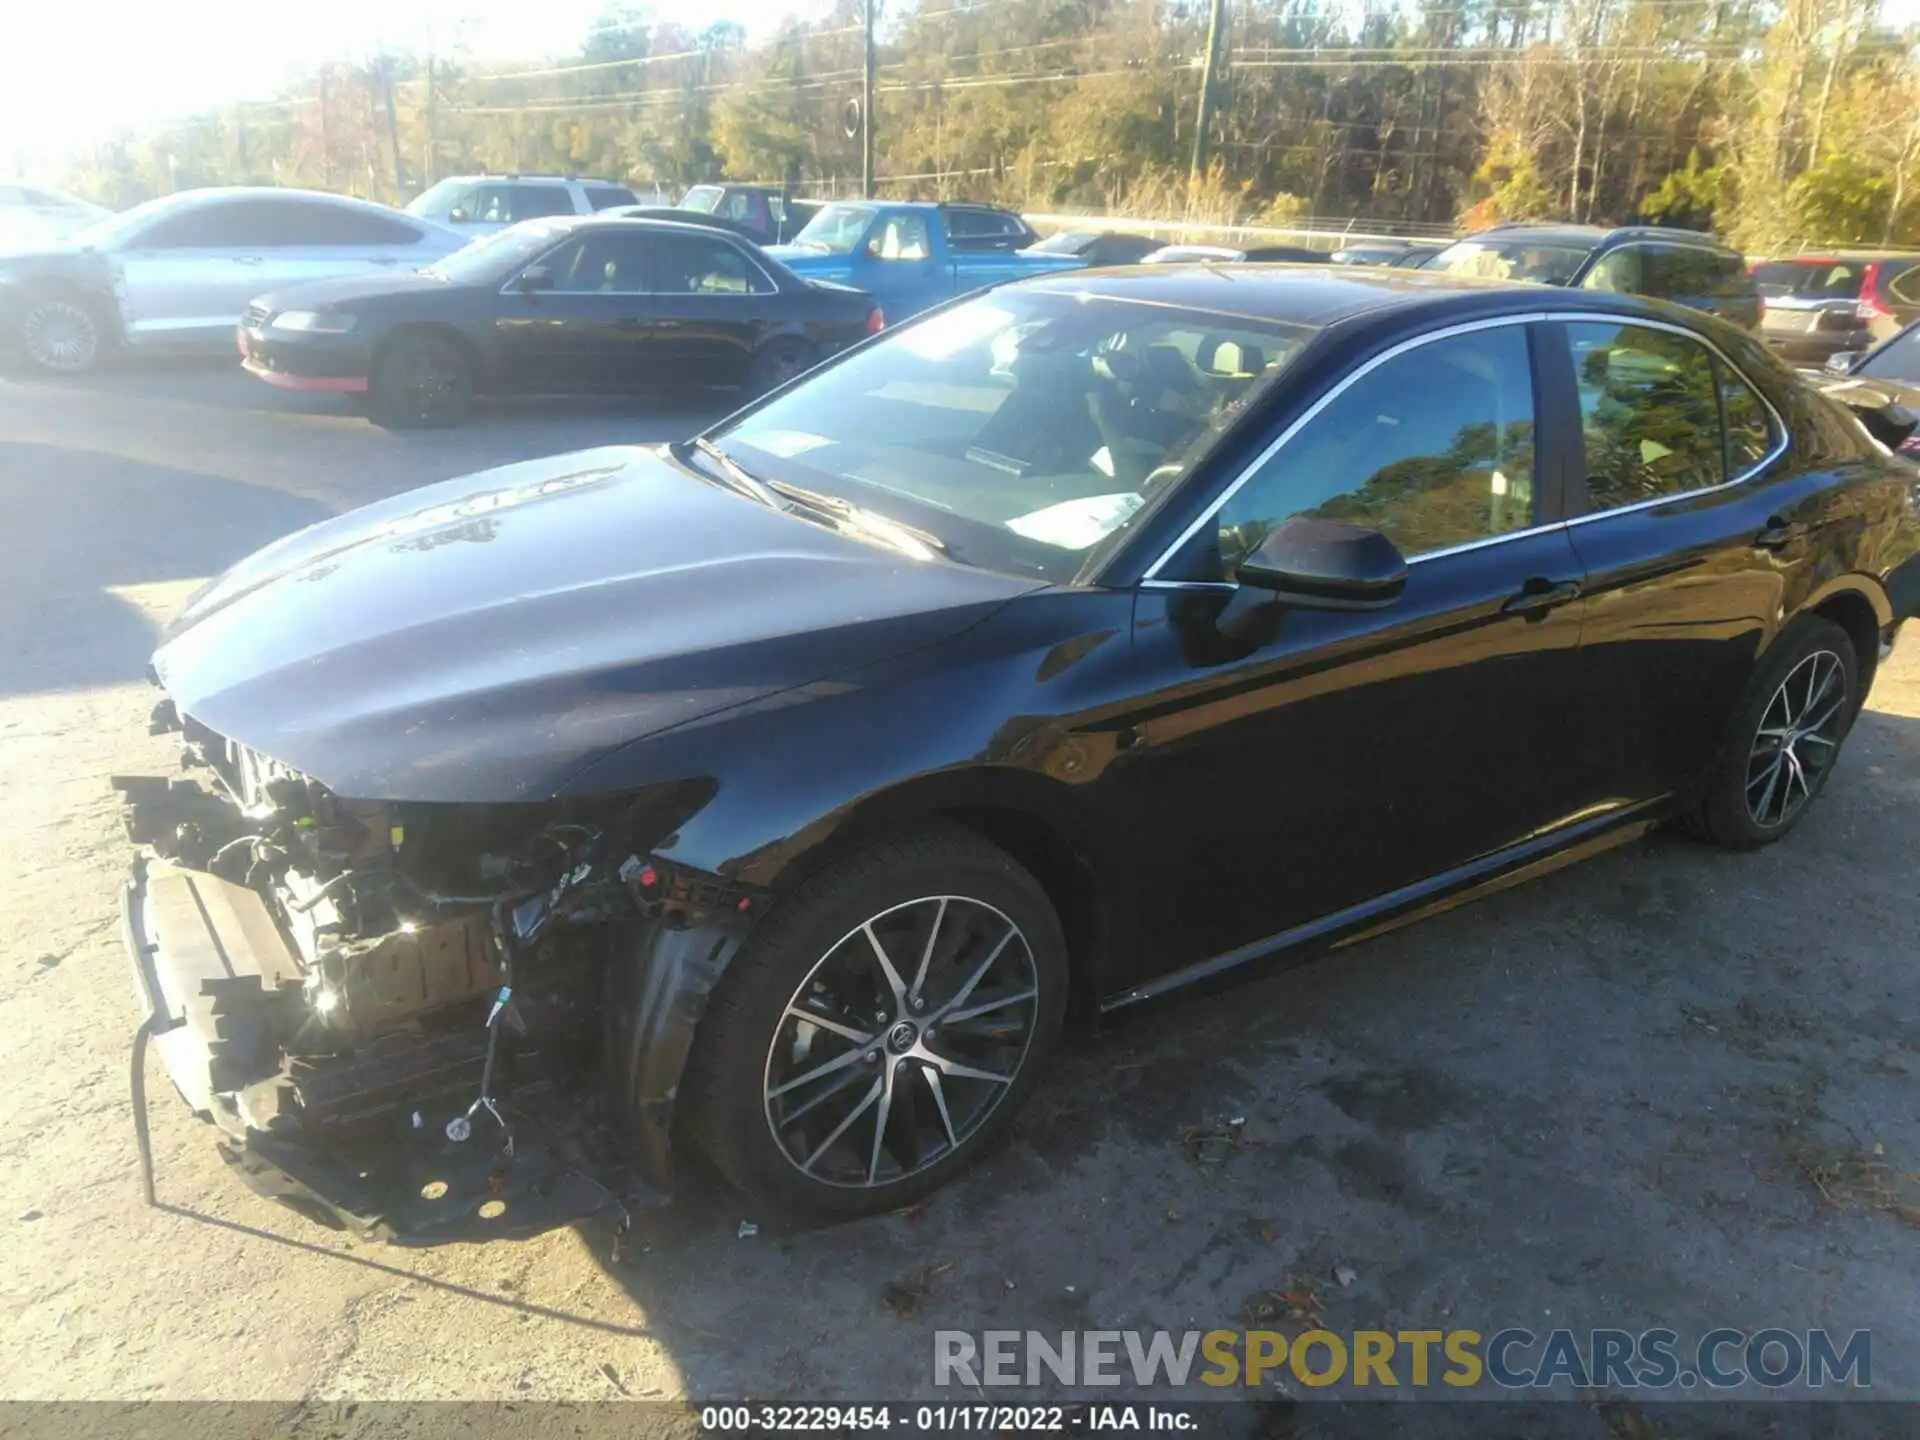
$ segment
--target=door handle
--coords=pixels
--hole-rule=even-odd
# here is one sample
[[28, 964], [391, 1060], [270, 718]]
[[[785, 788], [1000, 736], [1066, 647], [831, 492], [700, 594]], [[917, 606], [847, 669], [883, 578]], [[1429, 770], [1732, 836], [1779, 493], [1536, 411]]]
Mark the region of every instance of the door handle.
[[617, 328], [628, 329], [639, 328], [643, 322], [640, 318], [623, 316], [615, 318], [614, 323]]
[[1583, 592], [1582, 585], [1573, 581], [1554, 581], [1546, 577], [1533, 577], [1526, 581], [1521, 590], [1506, 601], [1501, 607], [1504, 614], [1521, 616], [1530, 622], [1542, 621], [1551, 610], [1578, 599]]
[[1751, 542], [1755, 548], [1770, 551], [1778, 551], [1805, 537], [1809, 527], [1801, 522], [1790, 522], [1778, 516], [1770, 516], [1765, 527]]
[[234, 263], [244, 265], [257, 265], [263, 263], [264, 257], [257, 255], [242, 255], [231, 257]]

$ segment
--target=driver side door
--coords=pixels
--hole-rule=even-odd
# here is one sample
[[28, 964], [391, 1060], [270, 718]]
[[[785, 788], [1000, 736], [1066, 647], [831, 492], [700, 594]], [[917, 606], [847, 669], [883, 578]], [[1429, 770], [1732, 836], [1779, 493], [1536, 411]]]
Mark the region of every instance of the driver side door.
[[[1563, 760], [1582, 723], [1574, 703], [1583, 574], [1564, 527], [1541, 502], [1543, 459], [1531, 327], [1500, 320], [1413, 339], [1360, 366], [1274, 440], [1155, 567], [1139, 591], [1134, 636], [1142, 699], [1116, 779], [1154, 845], [1157, 883], [1143, 901], [1145, 964], [1156, 972], [1222, 968], [1265, 951], [1274, 936], [1300, 940], [1377, 912], [1383, 919], [1476, 867], [1502, 868], [1501, 852], [1525, 851], [1539, 832], [1565, 823], [1582, 797]], [[1274, 526], [1297, 515], [1371, 527], [1391, 538], [1408, 562], [1404, 591], [1375, 609], [1312, 608], [1235, 581], [1236, 567]]]

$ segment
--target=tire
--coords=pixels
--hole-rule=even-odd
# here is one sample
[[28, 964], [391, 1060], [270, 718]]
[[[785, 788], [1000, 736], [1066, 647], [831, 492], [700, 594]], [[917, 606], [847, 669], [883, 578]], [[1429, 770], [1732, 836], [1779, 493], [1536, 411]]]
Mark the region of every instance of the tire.
[[1818, 616], [1803, 616], [1790, 623], [1768, 651], [1734, 713], [1702, 796], [1685, 823], [1690, 831], [1727, 849], [1756, 850], [1783, 837], [1798, 824], [1827, 782], [1860, 703], [1858, 663], [1853, 643], [1844, 628]]
[[[715, 990], [695, 1044], [685, 1090], [687, 1130], [735, 1187], [773, 1212], [817, 1219], [851, 1218], [896, 1209], [935, 1190], [987, 1151], [1022, 1106], [1058, 1036], [1066, 1006], [1069, 959], [1059, 921], [1041, 885], [1008, 855], [962, 828], [943, 825], [869, 844], [806, 879], [770, 910]], [[888, 954], [899, 983], [896, 989], [869, 943], [870, 934]]]
[[749, 377], [749, 391], [757, 397], [783, 385], [812, 367], [818, 359], [816, 350], [805, 341], [792, 337], [780, 337], [771, 341], [760, 350], [753, 360]]
[[458, 342], [443, 336], [425, 332], [400, 335], [378, 355], [369, 384], [369, 409], [376, 423], [390, 429], [421, 429], [444, 428], [459, 424], [470, 412], [475, 383], [474, 363]]
[[48, 374], [75, 375], [89, 372], [109, 349], [111, 330], [100, 307], [81, 297], [56, 292], [30, 297], [19, 319], [18, 332], [21, 352], [33, 367]]

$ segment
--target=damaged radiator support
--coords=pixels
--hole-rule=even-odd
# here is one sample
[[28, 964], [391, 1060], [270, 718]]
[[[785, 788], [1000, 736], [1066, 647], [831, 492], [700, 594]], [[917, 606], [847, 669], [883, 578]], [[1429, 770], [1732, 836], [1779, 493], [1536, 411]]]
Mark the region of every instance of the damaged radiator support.
[[[251, 881], [264, 838], [222, 833], [204, 790], [139, 780], [119, 785], [130, 801], [129, 832], [176, 857], [173, 863], [139, 861], [123, 900], [123, 935], [146, 1013], [133, 1042], [131, 1086], [144, 1197], [158, 1205], [145, 1093], [146, 1052], [157, 1045], [188, 1103], [225, 1133], [219, 1152], [245, 1184], [323, 1223], [390, 1240], [470, 1239], [531, 1233], [604, 1209], [665, 1203], [626, 1172], [601, 1089], [581, 1073], [595, 1033], [607, 941], [642, 916], [641, 898], [616, 871], [591, 862], [598, 834], [558, 847], [568, 863], [548, 884], [492, 896], [442, 897], [408, 884], [427, 910], [416, 922], [355, 893], [361, 876], [389, 873], [350, 865], [324, 880], [281, 871], [277, 920], [266, 890], [200, 867], [238, 852]], [[390, 928], [359, 938], [352, 927], [369, 914], [387, 914]], [[481, 1143], [475, 1124], [485, 1112], [499, 1127], [498, 1143]]]

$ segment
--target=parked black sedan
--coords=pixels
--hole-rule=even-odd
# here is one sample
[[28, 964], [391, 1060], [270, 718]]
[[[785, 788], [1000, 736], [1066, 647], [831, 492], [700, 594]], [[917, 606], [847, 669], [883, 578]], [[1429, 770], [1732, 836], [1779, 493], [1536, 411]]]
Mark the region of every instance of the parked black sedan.
[[776, 387], [885, 324], [881, 310], [861, 291], [798, 277], [746, 240], [710, 226], [597, 215], [528, 221], [489, 236], [418, 272], [311, 283], [266, 294], [250, 304], [238, 336], [247, 371], [270, 384], [289, 389], [364, 393], [376, 420], [395, 428], [442, 426], [464, 418], [476, 393], [741, 388], [757, 393]]
[[565, 1137], [542, 1131], [541, 1095], [601, 1093], [620, 1110], [632, 1163], [664, 1187], [677, 1143], [697, 1144], [762, 1205], [835, 1216], [897, 1208], [969, 1165], [1013, 1119], [1070, 1013], [1087, 1019], [1292, 953], [1355, 938], [1678, 821], [1726, 848], [1751, 850], [1787, 835], [1819, 796], [1898, 625], [1920, 605], [1920, 529], [1912, 470], [1743, 333], [1713, 318], [1634, 298], [1366, 269], [1202, 266], [1073, 272], [1000, 289], [935, 310], [682, 444], [565, 454], [404, 493], [281, 540], [201, 590], [154, 659], [161, 728], [178, 727], [205, 783], [125, 778], [132, 835], [159, 850], [129, 891], [128, 944], [174, 1081], [245, 1152], [234, 1168], [276, 1194], [397, 1225], [507, 1204]]

